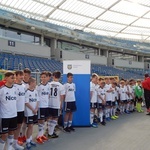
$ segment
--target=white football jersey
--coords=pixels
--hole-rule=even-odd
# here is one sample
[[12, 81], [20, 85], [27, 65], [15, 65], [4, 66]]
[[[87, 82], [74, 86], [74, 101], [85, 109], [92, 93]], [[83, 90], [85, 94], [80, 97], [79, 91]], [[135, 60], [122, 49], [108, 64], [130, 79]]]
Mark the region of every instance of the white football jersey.
[[[37, 105], [37, 103], [39, 100], [38, 94], [37, 90], [30, 90], [28, 89], [25, 94], [25, 103], [29, 103], [32, 107], [33, 108], [35, 109]], [[31, 109], [29, 109], [26, 105], [25, 108], [25, 115], [26, 117], [33, 116], [34, 116], [34, 115]]]
[[112, 92], [106, 92], [112, 88], [111, 84], [107, 84], [105, 85], [106, 97], [106, 101], [112, 101]]
[[97, 101], [97, 87], [94, 83], [90, 82], [90, 92], [92, 92], [91, 103], [96, 103]]
[[112, 101], [113, 103], [116, 99], [116, 92], [115, 88], [111, 88], [113, 89], [112, 94]]
[[132, 87], [134, 97], [135, 95], [135, 87], [137, 86], [134, 85]]
[[47, 83], [46, 85], [40, 84], [37, 86], [37, 90], [39, 98], [39, 108], [48, 108], [49, 107], [49, 103], [50, 91], [50, 85]]
[[115, 89], [116, 96], [117, 101], [119, 98], [119, 88], [120, 87], [116, 86], [116, 91]]
[[97, 90], [98, 103], [102, 103], [102, 100], [98, 97], [100, 96], [104, 99], [106, 95], [106, 93], [105, 88], [103, 88], [99, 87]]
[[64, 84], [65, 96], [65, 102], [71, 102], [75, 101], [75, 94], [76, 88], [74, 83], [66, 83]]
[[49, 107], [52, 108], [56, 109], [60, 109], [60, 103], [61, 99], [60, 98], [61, 95], [65, 95], [65, 93], [64, 86], [59, 82], [53, 81], [49, 84], [50, 86], [50, 96]]
[[119, 92], [120, 96], [120, 100], [126, 100], [127, 97], [126, 96], [127, 89], [124, 85], [124, 87], [120, 87]]
[[134, 92], [132, 87], [130, 86], [129, 85], [129, 90], [130, 96], [129, 94], [129, 99], [132, 100], [134, 96]]
[[17, 112], [21, 112], [24, 111], [25, 107], [25, 90], [26, 92], [25, 85], [23, 84], [14, 84], [15, 88], [16, 86], [17, 101]]
[[132, 88], [135, 93], [135, 89], [136, 85], [133, 85]]
[[17, 116], [17, 111], [16, 102], [17, 98], [16, 89], [13, 85], [12, 87], [2, 86], [0, 89], [0, 118], [12, 118]]

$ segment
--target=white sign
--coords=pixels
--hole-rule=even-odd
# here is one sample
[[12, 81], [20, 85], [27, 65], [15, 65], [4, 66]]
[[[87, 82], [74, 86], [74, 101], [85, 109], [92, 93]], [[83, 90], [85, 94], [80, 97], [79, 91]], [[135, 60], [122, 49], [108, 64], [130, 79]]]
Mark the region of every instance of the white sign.
[[66, 60], [64, 61], [63, 62], [63, 74], [68, 74], [66, 73], [70, 72], [74, 74], [90, 74], [91, 72], [91, 64], [90, 60]]

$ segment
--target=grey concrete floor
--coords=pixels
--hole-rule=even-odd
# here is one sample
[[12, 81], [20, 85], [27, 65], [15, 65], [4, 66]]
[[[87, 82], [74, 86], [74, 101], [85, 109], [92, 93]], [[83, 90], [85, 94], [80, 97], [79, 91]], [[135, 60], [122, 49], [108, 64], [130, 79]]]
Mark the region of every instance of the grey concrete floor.
[[118, 120], [113, 120], [107, 123], [106, 127], [99, 125], [99, 127], [97, 128], [76, 128], [76, 131], [71, 133], [65, 133], [61, 131], [59, 131], [59, 138], [57, 139], [51, 139], [43, 144], [44, 145], [39, 145], [35, 148], [31, 148], [34, 150], [48, 150], [46, 149], [53, 150], [150, 150], [149, 146], [150, 140], [150, 116], [145, 115], [145, 113], [136, 113], [136, 112], [129, 115], [125, 114], [121, 115]]

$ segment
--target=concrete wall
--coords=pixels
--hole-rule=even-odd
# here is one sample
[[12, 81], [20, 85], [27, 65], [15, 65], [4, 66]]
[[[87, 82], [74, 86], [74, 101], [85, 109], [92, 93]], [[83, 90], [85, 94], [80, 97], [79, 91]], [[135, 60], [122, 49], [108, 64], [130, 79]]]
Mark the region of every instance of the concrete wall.
[[[50, 58], [50, 48], [46, 46], [37, 45], [29, 43], [19, 41], [12, 39], [10, 39], [0, 38], [0, 50], [6, 52], [13, 52], [19, 54], [25, 54], [34, 56], [43, 57]], [[8, 40], [13, 41], [15, 41], [15, 47], [11, 46], [8, 46]]]
[[124, 67], [133, 68], [137, 68], [144, 69], [144, 62], [139, 62], [126, 60], [120, 59], [114, 59], [114, 66], [119, 67]]
[[150, 69], [150, 62], [145, 62], [144, 65], [144, 69]]
[[[57, 60], [61, 60], [59, 61], [66, 60], [87, 60], [87, 59], [91, 60], [91, 63], [98, 64], [108, 65], [107, 64], [107, 58], [105, 57], [93, 55], [87, 55], [82, 53], [76, 52], [67, 51], [67, 50], [56, 49], [55, 53]], [[62, 60], [60, 57], [60, 51], [62, 51]]]

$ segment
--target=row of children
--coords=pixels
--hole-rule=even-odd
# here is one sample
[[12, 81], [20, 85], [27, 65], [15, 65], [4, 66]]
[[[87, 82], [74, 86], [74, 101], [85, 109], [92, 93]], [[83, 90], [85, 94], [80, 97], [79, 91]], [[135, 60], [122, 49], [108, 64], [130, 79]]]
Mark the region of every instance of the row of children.
[[[59, 82], [61, 76], [61, 72], [57, 71], [52, 74], [53, 81], [49, 82], [51, 77], [51, 73], [46, 71], [42, 72], [40, 75], [41, 82], [37, 87], [35, 78], [31, 78], [31, 71], [28, 69], [23, 70], [25, 71], [7, 72], [5, 74], [5, 81], [3, 85], [0, 90], [0, 132], [1, 136], [0, 143], [0, 150], [4, 150], [5, 144], [7, 150], [13, 150], [11, 149], [20, 150], [24, 149], [23, 144], [26, 141], [26, 149], [29, 150], [33, 146], [37, 146], [33, 139], [32, 141], [33, 125], [38, 122], [38, 134], [35, 140], [39, 143], [42, 144], [50, 138], [56, 138], [59, 136], [55, 132], [55, 128], [57, 124], [58, 118], [63, 106], [62, 105], [65, 100], [65, 108], [66, 114], [64, 120], [64, 131], [69, 132], [76, 130], [72, 126], [72, 112], [76, 110], [75, 95], [74, 96], [75, 89], [75, 85], [76, 84], [72, 83], [73, 76], [72, 72], [67, 74], [68, 82], [63, 85]], [[45, 121], [47, 121], [47, 126], [48, 136], [44, 136], [45, 126]]]
[[130, 113], [135, 111], [135, 107], [138, 112], [144, 112], [141, 108], [141, 104], [143, 100], [143, 90], [141, 85], [141, 81], [139, 80], [136, 81], [132, 79], [128, 81], [123, 79], [120, 80], [120, 82], [117, 81], [113, 78], [105, 77], [104, 79], [100, 78], [99, 78], [97, 74], [93, 74], [91, 79], [90, 86], [91, 103], [90, 110], [90, 122], [92, 127], [98, 127], [98, 126], [97, 122], [93, 121], [95, 119], [93, 119], [95, 115], [98, 116], [99, 120], [102, 125], [106, 124], [105, 120], [110, 121], [111, 119], [114, 120], [119, 118], [118, 114], [124, 114], [122, 113], [130, 114]]

